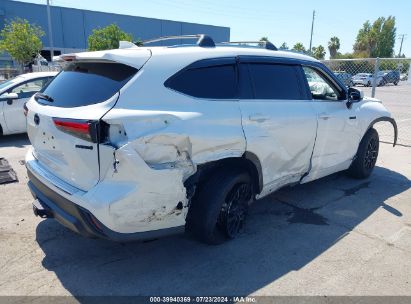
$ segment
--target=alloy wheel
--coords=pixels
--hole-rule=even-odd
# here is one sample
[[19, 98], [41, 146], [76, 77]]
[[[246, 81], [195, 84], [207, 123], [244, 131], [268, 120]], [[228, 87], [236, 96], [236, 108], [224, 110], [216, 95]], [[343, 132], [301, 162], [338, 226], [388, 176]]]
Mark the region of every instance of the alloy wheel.
[[243, 230], [245, 223], [246, 215], [248, 207], [248, 204], [251, 198], [251, 185], [246, 183], [242, 183], [234, 186], [227, 196], [220, 212], [219, 218], [217, 224], [220, 229], [226, 234], [228, 238], [233, 238], [239, 233]]
[[370, 169], [374, 167], [377, 159], [378, 153], [377, 141], [375, 138], [371, 138], [371, 139], [368, 144], [364, 160], [364, 164], [365, 168]]

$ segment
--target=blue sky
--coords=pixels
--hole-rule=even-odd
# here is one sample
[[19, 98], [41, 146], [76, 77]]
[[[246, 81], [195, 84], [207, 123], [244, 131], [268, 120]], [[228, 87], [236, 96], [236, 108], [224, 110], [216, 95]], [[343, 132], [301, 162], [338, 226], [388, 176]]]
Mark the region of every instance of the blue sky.
[[[279, 46], [284, 42], [291, 46], [300, 41], [308, 48], [311, 25], [312, 11], [316, 9], [316, 15], [313, 42], [314, 47], [320, 44], [326, 47], [330, 37], [335, 36], [341, 38], [341, 52], [351, 52], [358, 30], [366, 20], [374, 20], [380, 16], [395, 15], [397, 24], [397, 34], [409, 34], [403, 45], [403, 53], [411, 58], [411, 1], [407, 0], [388, 1], [366, 0], [345, 0], [341, 1], [313, 0], [306, 1], [301, 0], [209, 0], [71, 0], [51, 0], [54, 5], [148, 17], [226, 26], [231, 27], [231, 40], [256, 40], [265, 35], [275, 44]], [[44, 4], [47, 0], [25, 0], [23, 1]], [[395, 54], [399, 51], [400, 42], [397, 38], [395, 49]]]

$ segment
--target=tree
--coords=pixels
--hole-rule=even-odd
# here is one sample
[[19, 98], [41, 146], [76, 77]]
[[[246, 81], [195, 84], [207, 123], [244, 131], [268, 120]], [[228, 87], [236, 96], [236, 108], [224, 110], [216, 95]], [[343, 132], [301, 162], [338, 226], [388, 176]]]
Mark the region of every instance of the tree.
[[332, 59], [336, 58], [338, 51], [340, 48], [340, 41], [338, 37], [334, 36], [335, 37], [330, 38], [330, 40], [328, 43], [328, 47], [330, 54], [330, 58]]
[[[261, 37], [259, 41], [264, 42], [268, 42], [268, 40], [269, 42], [268, 37], [264, 37], [266, 36], [262, 37]], [[260, 48], [261, 47], [264, 47], [265, 43], [259, 43]]]
[[17, 18], [11, 21], [7, 21], [0, 33], [0, 50], [8, 52], [13, 59], [22, 66], [30, 63], [43, 47], [41, 37], [45, 35], [40, 27], [30, 23], [24, 19]]
[[[127, 33], [123, 31], [115, 24], [111, 24], [103, 28], [94, 29], [92, 33], [88, 38], [88, 48], [90, 51], [94, 51], [112, 49], [117, 49], [119, 46], [119, 41], [128, 41], [132, 43], [133, 39], [132, 35]], [[137, 41], [136, 45], [141, 44], [141, 41]]]
[[354, 45], [354, 54], [358, 57], [392, 57], [394, 53], [394, 47], [396, 35], [395, 17], [389, 16], [387, 19], [380, 17], [371, 25], [370, 21], [367, 20], [357, 34], [356, 41]]
[[284, 43], [278, 48], [281, 50], [289, 50], [289, 48], [286, 42], [282, 42]]
[[326, 52], [324, 47], [321, 45], [317, 46], [319, 47], [313, 47], [312, 50], [312, 54], [316, 59], [323, 60], [325, 56]]
[[301, 42], [297, 42], [293, 47], [292, 50], [299, 52], [305, 53], [306, 51], [305, 47], [304, 46]]

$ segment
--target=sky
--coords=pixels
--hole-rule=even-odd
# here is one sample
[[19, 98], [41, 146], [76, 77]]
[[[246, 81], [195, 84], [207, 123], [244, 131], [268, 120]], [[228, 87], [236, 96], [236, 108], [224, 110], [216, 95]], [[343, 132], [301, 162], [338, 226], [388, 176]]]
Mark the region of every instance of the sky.
[[[388, 1], [380, 0], [343, 0], [337, 1], [313, 0], [217, 0], [60, 0], [52, 0], [52, 5], [147, 17], [216, 25], [231, 27], [231, 41], [246, 40], [258, 40], [265, 35], [270, 41], [279, 47], [285, 41], [290, 48], [297, 42], [302, 42], [307, 49], [309, 45], [313, 10], [316, 11], [313, 40], [313, 46], [323, 45], [328, 51], [327, 47], [330, 37], [335, 36], [339, 37], [341, 42], [340, 53], [351, 52], [358, 31], [366, 20], [373, 21], [381, 16], [387, 17], [391, 15], [396, 17], [397, 37], [394, 52], [398, 54], [400, 46], [399, 34], [408, 34], [404, 42], [402, 51], [407, 57], [411, 57], [411, 0]], [[22, 0], [26, 2], [45, 4], [47, 0]]]

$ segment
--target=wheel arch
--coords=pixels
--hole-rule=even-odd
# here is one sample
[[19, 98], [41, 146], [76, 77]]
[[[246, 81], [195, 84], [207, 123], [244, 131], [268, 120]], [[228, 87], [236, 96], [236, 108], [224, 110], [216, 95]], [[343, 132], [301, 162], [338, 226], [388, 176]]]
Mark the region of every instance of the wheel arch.
[[189, 193], [193, 186], [201, 183], [213, 174], [219, 169], [226, 168], [240, 168], [246, 170], [250, 175], [253, 182], [254, 187], [256, 194], [260, 193], [263, 187], [263, 180], [262, 167], [258, 157], [254, 153], [250, 152], [246, 152], [240, 157], [233, 157], [225, 158], [203, 164], [198, 165], [196, 173], [191, 176], [186, 180], [184, 184], [187, 189]]
[[369, 129], [373, 128], [373, 127], [376, 123], [384, 121], [389, 122], [390, 122], [393, 127], [394, 131], [394, 136], [393, 147], [396, 146], [398, 138], [398, 129], [396, 121], [392, 118], [388, 116], [382, 116], [373, 120], [366, 129], [364, 133], [365, 134]]

